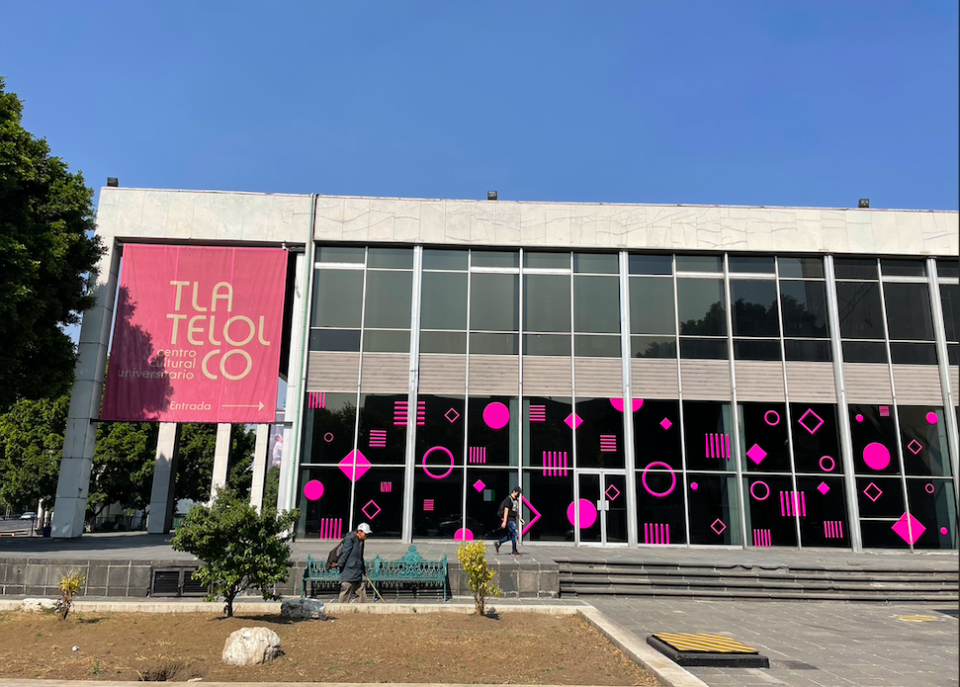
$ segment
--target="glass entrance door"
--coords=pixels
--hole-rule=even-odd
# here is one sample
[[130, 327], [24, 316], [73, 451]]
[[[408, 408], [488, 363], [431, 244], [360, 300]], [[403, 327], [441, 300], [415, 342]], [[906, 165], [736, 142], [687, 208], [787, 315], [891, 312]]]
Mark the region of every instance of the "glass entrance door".
[[[576, 508], [579, 512], [579, 542], [590, 544], [625, 544], [627, 540], [627, 528], [626, 479], [623, 473], [603, 471], [581, 472], [578, 477], [579, 497]], [[569, 514], [571, 522], [575, 522], [575, 511], [572, 505]]]

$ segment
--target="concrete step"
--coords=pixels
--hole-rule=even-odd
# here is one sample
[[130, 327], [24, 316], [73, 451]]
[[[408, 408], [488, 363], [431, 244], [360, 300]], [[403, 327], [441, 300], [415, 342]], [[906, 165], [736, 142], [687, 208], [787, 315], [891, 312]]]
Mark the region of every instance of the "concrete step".
[[564, 596], [619, 596], [642, 597], [677, 597], [697, 599], [735, 599], [780, 600], [841, 601], [879, 603], [955, 603], [960, 601], [960, 596], [956, 593], [944, 593], [940, 594], [893, 592], [883, 593], [867, 592], [785, 591], [774, 591], [735, 589], [694, 590], [653, 588], [642, 589], [612, 585], [601, 587], [570, 585], [561, 585], [561, 591]]
[[607, 576], [560, 575], [561, 588], [569, 584], [589, 586], [621, 585], [643, 587], [721, 588], [768, 589], [825, 589], [895, 591], [899, 590], [922, 591], [933, 593], [957, 591], [957, 586], [933, 580], [929, 581], [918, 581], [906, 584], [867, 580], [818, 580], [814, 581], [782, 580], [756, 580], [726, 577], [672, 577], [662, 576], [656, 579], [634, 576], [611, 575]]
[[789, 568], [785, 567], [767, 568], [738, 566], [726, 567], [719, 566], [715, 567], [674, 565], [590, 563], [579, 561], [563, 561], [559, 563], [560, 571], [588, 574], [599, 573], [665, 575], [674, 575], [679, 574], [701, 576], [721, 574], [729, 576], [756, 577], [792, 577], [808, 579], [837, 579], [845, 577], [898, 581], [926, 578], [932, 575], [949, 581], [960, 582], [960, 574], [955, 570], [879, 570], [799, 568]]

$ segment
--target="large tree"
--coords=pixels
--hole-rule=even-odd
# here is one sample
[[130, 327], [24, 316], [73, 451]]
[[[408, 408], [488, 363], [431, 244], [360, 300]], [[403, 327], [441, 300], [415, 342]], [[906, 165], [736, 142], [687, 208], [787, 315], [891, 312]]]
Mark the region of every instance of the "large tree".
[[35, 137], [22, 126], [23, 102], [13, 93], [5, 92], [5, 80], [0, 76], [0, 339], [4, 355], [0, 356], [0, 411], [20, 399], [56, 398], [71, 388], [76, 357], [75, 347], [61, 327], [79, 322], [79, 314], [95, 303], [89, 289], [103, 247], [94, 232], [93, 190], [86, 186], [82, 174], [69, 172], [67, 162], [52, 155], [45, 139]]
[[69, 399], [65, 396], [55, 400], [43, 399], [37, 401], [23, 400], [13, 405], [8, 411], [0, 416], [0, 502], [16, 511], [33, 510], [42, 499], [47, 507], [52, 506], [56, 490]]

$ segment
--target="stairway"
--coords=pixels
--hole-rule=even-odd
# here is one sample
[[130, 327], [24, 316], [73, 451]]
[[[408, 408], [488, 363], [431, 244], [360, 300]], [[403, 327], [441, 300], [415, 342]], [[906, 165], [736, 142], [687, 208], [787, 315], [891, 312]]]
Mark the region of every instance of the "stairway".
[[702, 563], [680, 564], [625, 562], [558, 558], [561, 597], [599, 595], [697, 598], [702, 599], [825, 600], [890, 603], [941, 603], [958, 601], [958, 573], [956, 569], [919, 570], [904, 564], [898, 568], [828, 567], [724, 565], [708, 566]]

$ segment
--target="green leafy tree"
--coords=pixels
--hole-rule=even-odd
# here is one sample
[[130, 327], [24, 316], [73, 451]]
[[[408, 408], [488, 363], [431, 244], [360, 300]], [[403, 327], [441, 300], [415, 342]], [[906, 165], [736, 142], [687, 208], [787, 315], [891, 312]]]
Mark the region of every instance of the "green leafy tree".
[[457, 549], [457, 556], [467, 580], [469, 587], [474, 594], [476, 613], [482, 616], [486, 613], [486, 597], [491, 596], [500, 596], [501, 590], [493, 582], [496, 572], [490, 569], [485, 557], [486, 551], [486, 544], [482, 541], [463, 542]]
[[222, 596], [225, 602], [224, 613], [232, 618], [234, 602], [237, 596], [247, 590], [258, 590], [264, 600], [281, 598], [273, 592], [274, 586], [285, 579], [292, 564], [289, 532], [299, 517], [298, 511], [280, 514], [273, 508], [265, 508], [259, 515], [248, 501], [229, 488], [220, 489], [211, 507], [200, 505], [190, 512], [170, 543], [173, 549], [193, 554], [203, 562], [193, 577], [209, 588], [208, 602]]
[[151, 493], [159, 424], [152, 423], [116, 422], [118, 423], [99, 423], [87, 507], [87, 519], [91, 522], [101, 515], [104, 509], [114, 503], [128, 509], [145, 509], [149, 504]]
[[[176, 481], [176, 500], [208, 501], [211, 487], [217, 428], [216, 424], [186, 424], [182, 426], [178, 457], [178, 465]], [[239, 495], [249, 497], [252, 480], [251, 469], [256, 440], [255, 432], [246, 430], [243, 426], [235, 425], [231, 437], [231, 446], [229, 458], [228, 485], [236, 490]]]
[[86, 186], [81, 173], [69, 173], [67, 163], [51, 154], [46, 139], [38, 139], [22, 127], [23, 102], [13, 93], [6, 92], [4, 79], [0, 76], [0, 339], [4, 351], [0, 359], [0, 409], [5, 409], [20, 399], [56, 398], [71, 388], [76, 358], [75, 346], [61, 327], [78, 323], [80, 313], [95, 304], [90, 288], [103, 247], [94, 232], [93, 190]]
[[58, 399], [22, 400], [14, 404], [0, 419], [0, 500], [14, 510], [21, 511], [34, 508], [42, 500], [45, 508], [52, 505], [56, 492], [60, 461], [69, 403], [69, 398], [65, 396]]

